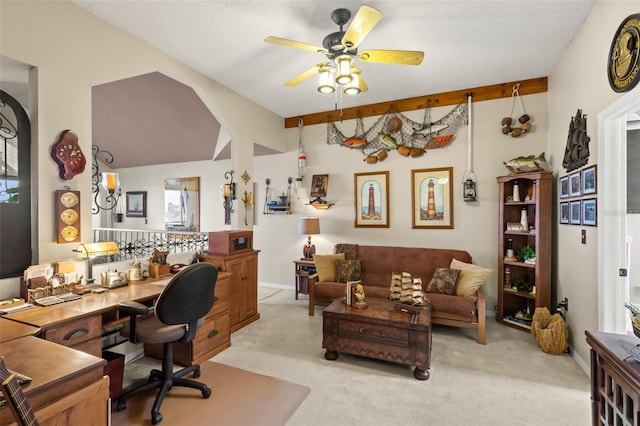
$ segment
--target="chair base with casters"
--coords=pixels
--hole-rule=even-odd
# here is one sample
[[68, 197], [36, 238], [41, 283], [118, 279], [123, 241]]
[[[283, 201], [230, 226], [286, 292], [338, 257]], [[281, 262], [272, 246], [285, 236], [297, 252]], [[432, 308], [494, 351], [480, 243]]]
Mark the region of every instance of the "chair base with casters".
[[214, 291], [218, 271], [212, 264], [201, 263], [190, 266], [182, 270], [169, 282], [156, 302], [155, 316], [136, 323], [136, 315], [146, 315], [150, 311], [147, 306], [134, 301], [120, 302], [120, 310], [130, 315], [130, 327], [122, 330], [122, 334], [134, 343], [163, 344], [162, 370], [152, 369], [146, 383], [137, 387], [127, 390], [118, 398], [116, 406], [117, 412], [126, 409], [128, 398], [157, 389], [157, 394], [151, 410], [151, 423], [155, 425], [163, 420], [160, 410], [163, 400], [173, 386], [180, 386], [200, 390], [204, 399], [210, 398], [212, 390], [205, 384], [183, 377], [192, 372], [194, 378], [200, 377], [201, 373], [199, 365], [193, 365], [174, 372], [173, 353], [173, 343], [190, 343], [195, 337], [198, 328], [204, 324], [204, 316], [212, 307], [215, 300]]

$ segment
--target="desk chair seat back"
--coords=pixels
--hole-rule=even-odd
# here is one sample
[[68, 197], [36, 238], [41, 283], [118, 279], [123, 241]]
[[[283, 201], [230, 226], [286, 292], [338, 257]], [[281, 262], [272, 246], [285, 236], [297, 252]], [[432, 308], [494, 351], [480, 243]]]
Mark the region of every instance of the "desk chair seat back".
[[214, 292], [218, 274], [218, 269], [211, 263], [198, 263], [186, 267], [172, 278], [158, 298], [155, 308], [155, 315], [161, 322], [168, 325], [185, 324], [194, 325], [209, 312], [214, 303]]

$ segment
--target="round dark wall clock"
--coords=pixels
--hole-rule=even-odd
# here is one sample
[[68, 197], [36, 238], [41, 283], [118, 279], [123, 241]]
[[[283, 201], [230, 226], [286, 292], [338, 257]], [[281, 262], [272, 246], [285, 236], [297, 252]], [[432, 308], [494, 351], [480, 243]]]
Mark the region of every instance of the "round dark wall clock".
[[607, 70], [608, 77], [611, 88], [616, 92], [625, 92], [634, 88], [640, 79], [639, 65], [640, 47], [640, 14], [632, 14], [623, 21], [618, 28], [613, 39], [610, 49]]

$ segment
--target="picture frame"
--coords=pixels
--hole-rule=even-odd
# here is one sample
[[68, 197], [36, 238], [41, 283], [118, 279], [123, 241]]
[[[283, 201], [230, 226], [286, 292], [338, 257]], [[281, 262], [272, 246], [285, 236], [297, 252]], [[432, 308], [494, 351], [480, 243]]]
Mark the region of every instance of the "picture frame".
[[389, 171], [382, 171], [378, 172], [354, 173], [355, 209], [355, 221], [354, 226], [357, 228], [390, 228], [389, 189]]
[[126, 217], [131, 217], [146, 218], [146, 201], [147, 191], [131, 191], [126, 193]]
[[327, 193], [328, 185], [328, 174], [323, 174], [321, 175], [313, 175], [312, 180], [310, 193], [310, 197], [315, 198], [310, 202], [317, 202], [322, 203], [324, 202], [323, 197], [326, 197]]
[[422, 169], [411, 170], [412, 184], [412, 229], [453, 229], [454, 225], [453, 194], [453, 167]]
[[570, 195], [569, 184], [569, 177], [570, 176], [566, 175], [564, 176], [559, 178], [558, 183], [558, 190], [559, 198], [561, 199], [568, 198]]
[[581, 194], [581, 172], [579, 171], [569, 175], [569, 185], [570, 197], [574, 197], [582, 195]]
[[577, 200], [575, 201], [571, 201], [570, 204], [570, 223], [579, 225], [582, 223], [581, 212], [581, 204], [582, 206], [581, 200]]
[[582, 214], [582, 225], [587, 226], [597, 226], [597, 198], [590, 198], [588, 199], [583, 199], [581, 208]]
[[189, 177], [187, 178], [166, 178], [164, 184], [164, 204], [165, 210], [164, 214], [165, 228], [170, 231], [200, 232], [200, 197], [199, 195], [200, 177]]
[[597, 194], [597, 165], [593, 165], [582, 170], [582, 194], [584, 195]]
[[560, 203], [559, 214], [559, 223], [562, 224], [569, 224], [570, 222], [570, 203], [568, 202], [562, 202]]

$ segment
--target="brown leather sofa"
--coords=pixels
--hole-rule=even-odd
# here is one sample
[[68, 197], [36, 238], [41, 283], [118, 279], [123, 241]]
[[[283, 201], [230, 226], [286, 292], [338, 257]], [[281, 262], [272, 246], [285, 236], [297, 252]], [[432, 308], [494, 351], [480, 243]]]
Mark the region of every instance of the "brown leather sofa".
[[[358, 245], [356, 259], [360, 261], [361, 275], [360, 280], [364, 287], [366, 297], [388, 297], [392, 272], [410, 272], [413, 276], [421, 278], [424, 289], [428, 285], [436, 268], [449, 268], [453, 258], [470, 264], [472, 260], [469, 253], [461, 250], [381, 246], [366, 246]], [[469, 297], [431, 293], [426, 294], [431, 303], [431, 315], [433, 324], [476, 329], [478, 334], [477, 340], [479, 344], [486, 344], [486, 299], [480, 287], [477, 291], [475, 303]], [[317, 274], [309, 277], [309, 315], [313, 317], [315, 305], [327, 306], [338, 297], [344, 296], [346, 283], [318, 281]], [[334, 253], [339, 252], [341, 245], [335, 245]]]

